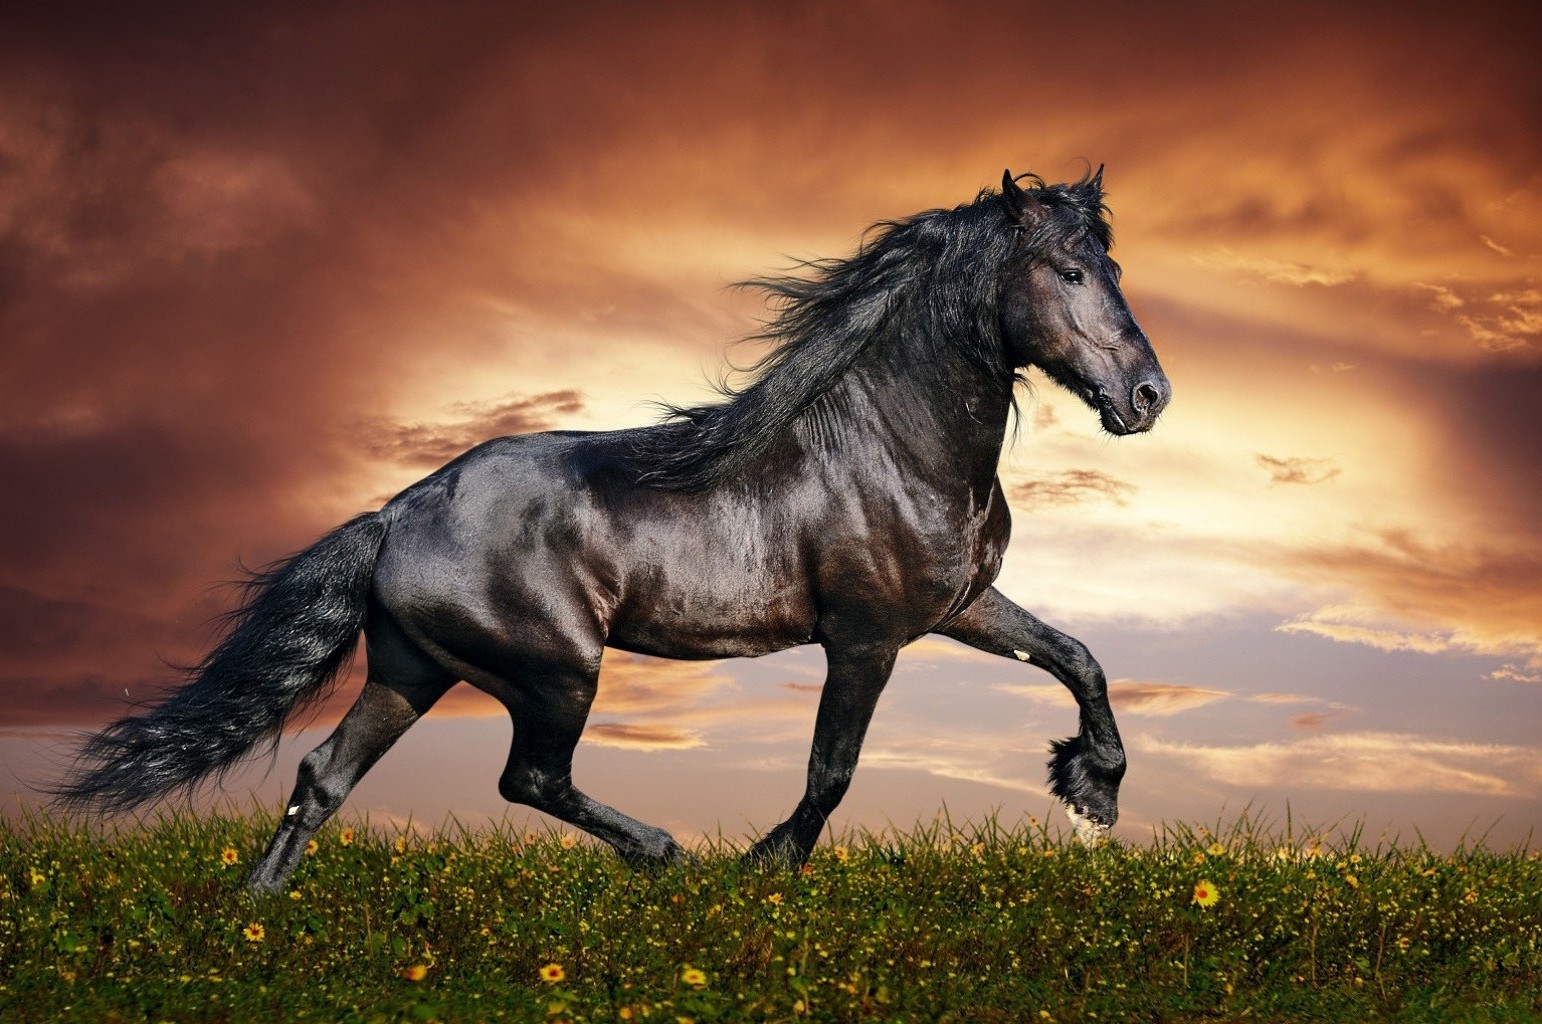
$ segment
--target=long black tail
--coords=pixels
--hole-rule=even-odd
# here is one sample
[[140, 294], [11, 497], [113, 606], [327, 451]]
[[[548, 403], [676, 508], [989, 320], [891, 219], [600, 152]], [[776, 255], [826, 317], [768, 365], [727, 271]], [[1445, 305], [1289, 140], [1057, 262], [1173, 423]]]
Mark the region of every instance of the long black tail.
[[226, 772], [263, 741], [275, 742], [286, 719], [300, 708], [323, 697], [352, 654], [365, 619], [371, 578], [388, 522], [379, 513], [358, 516], [307, 549], [253, 576], [247, 585], [247, 599], [231, 617], [233, 625], [221, 643], [188, 673], [188, 680], [141, 714], [120, 719], [86, 742], [72, 772], [52, 793], [70, 809], [127, 810], [195, 785], [203, 779]]

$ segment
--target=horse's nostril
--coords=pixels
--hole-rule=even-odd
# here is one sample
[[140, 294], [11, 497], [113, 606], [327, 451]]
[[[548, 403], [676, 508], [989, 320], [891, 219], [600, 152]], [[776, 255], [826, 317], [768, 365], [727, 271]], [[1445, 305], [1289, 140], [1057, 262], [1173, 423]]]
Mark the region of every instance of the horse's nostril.
[[1134, 389], [1132, 395], [1132, 404], [1137, 412], [1143, 414], [1157, 404], [1161, 397], [1161, 389], [1155, 384], [1149, 381], [1138, 384]]

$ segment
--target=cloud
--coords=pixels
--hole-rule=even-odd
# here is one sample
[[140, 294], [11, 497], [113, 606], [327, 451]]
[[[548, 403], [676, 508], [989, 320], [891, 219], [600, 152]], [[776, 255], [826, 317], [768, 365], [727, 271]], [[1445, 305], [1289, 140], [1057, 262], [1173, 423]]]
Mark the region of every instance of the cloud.
[[[1168, 717], [1236, 696], [1229, 692], [1179, 684], [1117, 679], [1108, 684], [1109, 702], [1117, 711], [1147, 717]], [[998, 685], [994, 688], [999, 692], [1013, 695], [1041, 704], [1059, 707], [1074, 707], [1076, 702], [1068, 689], [1060, 683], [1030, 682]]]
[[1032, 507], [1075, 504], [1101, 498], [1109, 500], [1118, 505], [1125, 505], [1136, 489], [1133, 485], [1123, 482], [1097, 470], [1073, 469], [1047, 475], [1043, 478], [1016, 483], [1010, 487], [1010, 499], [1019, 506]]
[[1255, 454], [1255, 461], [1270, 473], [1272, 483], [1314, 485], [1339, 477], [1342, 471], [1332, 460], [1298, 457], [1276, 457], [1263, 454]]
[[1542, 750], [1522, 746], [1435, 739], [1405, 733], [1363, 732], [1316, 735], [1285, 743], [1268, 742], [1249, 745], [1221, 746], [1169, 741], [1149, 736], [1136, 737], [1131, 745], [1145, 753], [1170, 758], [1206, 774], [1215, 781], [1250, 789], [1314, 789], [1416, 793], [1461, 793], [1492, 796], [1533, 796], [1542, 780]]
[[365, 420], [357, 434], [357, 439], [363, 449], [371, 455], [409, 466], [432, 468], [442, 465], [473, 446], [487, 440], [508, 435], [551, 429], [560, 423], [560, 417], [574, 415], [583, 409], [583, 396], [575, 389], [564, 389], [526, 397], [508, 396], [496, 402], [459, 403], [455, 410], [465, 418], [449, 423], [398, 424], [379, 419]]
[[862, 768], [919, 770], [938, 777], [974, 782], [1018, 792], [1038, 795], [1046, 792], [1046, 786], [1038, 780], [1037, 767], [1022, 774], [1003, 772], [999, 761], [1005, 758], [1038, 760], [1042, 755], [1039, 751], [1016, 748], [1009, 743], [999, 742], [982, 746], [976, 737], [966, 740], [935, 736], [913, 736], [907, 738], [872, 743], [862, 753]]
[[1487, 235], [1480, 235], [1480, 238], [1484, 245], [1500, 255], [1507, 257], [1515, 257], [1514, 251], [1502, 245], [1495, 241]]
[[1537, 683], [1542, 682], [1542, 673], [1524, 671], [1514, 664], [1506, 664], [1487, 674], [1485, 678], [1498, 681], [1510, 681], [1524, 683]]
[[1310, 613], [1274, 627], [1277, 631], [1287, 633], [1309, 633], [1339, 642], [1361, 644], [1386, 651], [1408, 651], [1427, 654], [1436, 654], [1460, 650], [1471, 650], [1472, 646], [1459, 641], [1451, 633], [1421, 633], [1368, 625], [1353, 621], [1344, 621], [1345, 616], [1360, 617], [1367, 614], [1361, 609], [1326, 608]]
[[1192, 257], [1195, 262], [1203, 266], [1255, 275], [1269, 281], [1297, 286], [1336, 286], [1352, 281], [1359, 275], [1356, 271], [1328, 269], [1303, 262], [1279, 259], [1261, 255], [1240, 254], [1221, 246], [1209, 253]]
[[1138, 715], [1165, 717], [1206, 706], [1233, 696], [1230, 692], [1183, 685], [1127, 680], [1115, 680], [1108, 685], [1110, 702], [1118, 710]]
[[601, 722], [588, 724], [584, 734], [585, 740], [599, 745], [638, 750], [691, 749], [706, 746], [705, 742], [699, 735], [667, 726]]
[[1466, 333], [1483, 351], [1497, 354], [1534, 352], [1542, 347], [1542, 293], [1531, 278], [1507, 280], [1504, 287], [1494, 289], [1493, 282], [1437, 284], [1413, 281], [1413, 287], [1430, 293], [1430, 307], [1464, 328]]
[[[1459, 594], [1425, 595], [1422, 591], [1423, 580], [1412, 576], [1400, 593], [1385, 594], [1386, 605], [1328, 605], [1279, 624], [1276, 631], [1317, 635], [1339, 643], [1357, 643], [1384, 651], [1410, 651], [1425, 655], [1459, 651], [1465, 654], [1528, 655], [1528, 666], [1542, 669], [1542, 637], [1533, 621], [1524, 621], [1525, 608], [1495, 608], [1488, 601], [1454, 610], [1448, 606], [1461, 599]], [[1442, 629], [1410, 629], [1405, 618], [1450, 623]], [[1529, 592], [1526, 605], [1535, 606], [1540, 595]], [[1472, 579], [1470, 587], [1480, 583]]]
[[1413, 282], [1413, 288], [1425, 290], [1431, 293], [1431, 304], [1435, 309], [1446, 312], [1461, 308], [1466, 305], [1465, 300], [1458, 295], [1449, 287], [1443, 285], [1420, 282]]

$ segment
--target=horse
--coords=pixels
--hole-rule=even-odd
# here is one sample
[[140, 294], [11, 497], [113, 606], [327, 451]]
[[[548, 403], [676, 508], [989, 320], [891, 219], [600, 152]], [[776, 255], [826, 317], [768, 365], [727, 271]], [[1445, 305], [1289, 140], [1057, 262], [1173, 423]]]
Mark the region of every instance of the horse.
[[1101, 668], [1084, 644], [1044, 623], [994, 588], [1008, 542], [1011, 515], [996, 471], [1019, 385], [1033, 366], [1083, 400], [1112, 436], [1149, 431], [1170, 399], [1171, 386], [1121, 293], [1100, 168], [1066, 184], [1009, 172], [966, 204], [873, 224], [851, 257], [803, 262], [792, 273], [747, 281], [768, 293], [767, 354], [709, 405], [670, 407], [654, 426], [602, 432], [560, 430], [501, 437], [476, 446], [388, 501], [252, 577], [221, 641], [156, 702], [91, 736], [54, 794], [67, 809], [128, 810], [218, 777], [265, 742], [271, 746], [295, 711], [321, 698], [350, 661], [362, 631], [368, 659], [364, 687], [331, 736], [302, 760], [288, 808], [246, 884], [258, 894], [281, 890], [311, 839], [369, 768], [458, 681], [468, 681], [505, 705], [515, 730], [498, 791], [601, 839], [634, 865], [673, 862], [685, 854], [670, 834], [595, 800], [575, 786], [570, 770], [607, 648], [672, 659], [754, 657], [800, 645], [822, 645], [827, 661], [803, 795], [790, 815], [747, 849], [749, 860], [795, 867], [805, 862], [852, 780], [866, 730], [901, 648], [930, 632], [1048, 671], [1079, 703], [1078, 735], [1051, 743], [1049, 784], [1084, 841], [1114, 826], [1126, 761]]

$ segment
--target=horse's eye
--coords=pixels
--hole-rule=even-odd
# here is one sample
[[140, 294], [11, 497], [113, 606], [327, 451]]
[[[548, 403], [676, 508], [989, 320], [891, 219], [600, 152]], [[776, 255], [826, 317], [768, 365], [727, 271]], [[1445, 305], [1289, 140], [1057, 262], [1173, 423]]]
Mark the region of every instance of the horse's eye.
[[1068, 283], [1079, 284], [1083, 282], [1083, 274], [1081, 270], [1072, 269], [1059, 272], [1059, 276]]

